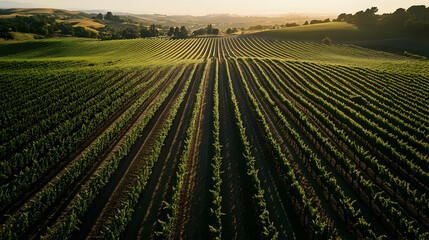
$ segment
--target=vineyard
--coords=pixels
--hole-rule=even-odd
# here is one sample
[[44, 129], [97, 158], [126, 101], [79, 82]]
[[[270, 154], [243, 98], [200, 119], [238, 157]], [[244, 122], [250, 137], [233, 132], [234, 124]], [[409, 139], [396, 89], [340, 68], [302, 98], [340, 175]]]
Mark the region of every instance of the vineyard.
[[0, 122], [0, 239], [330, 239], [429, 239], [429, 62], [345, 44], [325, 44], [240, 37], [208, 37], [177, 40], [145, 39], [106, 41], [75, 39], [58, 39], [5, 43], [0, 44], [1, 117]]

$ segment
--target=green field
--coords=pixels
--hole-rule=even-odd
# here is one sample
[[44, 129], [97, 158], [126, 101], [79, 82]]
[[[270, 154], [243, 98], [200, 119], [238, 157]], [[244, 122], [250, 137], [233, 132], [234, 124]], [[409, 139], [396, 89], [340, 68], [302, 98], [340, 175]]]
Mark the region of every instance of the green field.
[[[327, 23], [258, 33], [248, 37], [211, 37], [174, 40], [146, 39], [103, 41], [76, 38], [7, 42], [0, 42], [0, 213], [0, 239], [288, 239], [427, 239], [429, 234], [429, 62], [348, 44], [325, 44], [297, 41], [308, 38], [321, 39], [328, 32], [332, 38], [358, 38], [362, 32], [344, 23]], [[275, 40], [291, 36], [294, 41]]]
[[344, 42], [345, 41], [357, 41], [372, 40], [383, 39], [393, 37], [376, 31], [369, 31], [358, 29], [355, 25], [344, 22], [330, 22], [328, 23], [324, 23], [308, 25], [304, 25], [274, 30], [268, 30], [252, 34], [251, 36], [271, 38], [283, 40], [296, 40], [315, 41], [319, 42], [325, 37], [330, 37], [334, 41]]
[[[4, 63], [17, 61], [30, 62], [34, 61], [47, 64], [51, 61], [60, 61], [64, 62], [71, 61], [79, 62], [84, 67], [89, 64], [94, 64], [98, 67], [124, 67], [165, 64], [171, 62], [186, 60], [192, 61], [204, 58], [217, 57], [213, 52], [198, 52], [200, 47], [209, 48], [212, 43], [204, 38], [200, 39], [178, 40], [150, 39], [117, 40], [113, 41], [100, 41], [76, 38], [64, 39], [59, 38], [36, 41], [16, 42], [5, 42], [0, 45], [0, 53]], [[269, 41], [256, 38], [252, 41], [268, 48], [281, 44], [280, 52], [268, 51], [256, 53], [239, 51], [226, 53], [226, 57], [251, 57], [274, 58], [292, 60], [366, 67], [395, 72], [407, 72], [427, 74], [428, 62], [412, 59], [407, 57], [369, 49], [347, 44], [339, 44], [327, 45], [307, 42], [291, 41]], [[196, 52], [195, 56], [177, 53], [183, 47], [182, 51]], [[233, 41], [244, 41], [251, 38], [238, 39]], [[199, 45], [194, 43], [200, 42], [204, 43]]]

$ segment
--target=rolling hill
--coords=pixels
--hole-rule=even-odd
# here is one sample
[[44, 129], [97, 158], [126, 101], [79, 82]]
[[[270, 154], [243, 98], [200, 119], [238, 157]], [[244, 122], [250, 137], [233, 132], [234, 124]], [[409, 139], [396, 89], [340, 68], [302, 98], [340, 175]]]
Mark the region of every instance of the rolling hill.
[[397, 54], [402, 54], [406, 51], [425, 56], [429, 56], [429, 40], [398, 36], [379, 31], [370, 31], [359, 29], [354, 25], [344, 22], [332, 22], [328, 23], [325, 23], [309, 25], [304, 25], [280, 29], [269, 30], [248, 34], [245, 36], [257, 37], [261, 37], [269, 39], [303, 41], [320, 42], [323, 38], [327, 37], [331, 38], [334, 43], [349, 43], [377, 50], [387, 51]]
[[40, 8], [11, 8], [9, 9], [0, 9], [0, 18], [6, 18], [18, 16], [26, 16], [43, 15], [60, 19], [68, 19], [72, 18], [77, 19], [90, 18], [96, 14], [87, 13], [79, 11], [71, 11], [62, 9]]

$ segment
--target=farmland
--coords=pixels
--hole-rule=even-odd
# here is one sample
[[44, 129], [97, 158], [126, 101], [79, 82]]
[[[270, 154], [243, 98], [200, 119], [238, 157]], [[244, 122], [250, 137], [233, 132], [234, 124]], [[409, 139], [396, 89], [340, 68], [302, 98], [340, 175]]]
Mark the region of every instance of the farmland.
[[154, 239], [325, 239], [330, 237], [344, 239], [385, 238], [392, 239], [427, 239], [429, 234], [429, 62], [346, 44], [325, 44], [244, 37], [203, 37], [177, 40], [143, 39], [107, 41], [88, 40], [76, 38], [0, 43], [1, 116], [0, 121], [0, 239]]

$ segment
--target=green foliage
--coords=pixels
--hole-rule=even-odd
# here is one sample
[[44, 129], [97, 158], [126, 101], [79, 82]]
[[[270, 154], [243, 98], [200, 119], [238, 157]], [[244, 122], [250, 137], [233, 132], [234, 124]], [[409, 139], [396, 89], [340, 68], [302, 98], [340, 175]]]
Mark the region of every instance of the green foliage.
[[294, 23], [287, 23], [283, 26], [286, 27], [294, 27], [299, 26], [299, 23], [298, 25], [295, 21]]
[[329, 23], [330, 21], [330, 19], [328, 18], [324, 20], [311, 20], [309, 24], [316, 24], [325, 23]]
[[117, 22], [121, 20], [119, 15], [113, 15], [112, 12], [107, 12], [105, 16], [104, 17], [105, 20], [109, 20], [112, 21]]
[[104, 18], [103, 14], [102, 13], [98, 13], [96, 17], [94, 18], [98, 20], [103, 20]]
[[17, 16], [14, 18], [0, 19], [0, 27], [1, 25], [0, 31], [5, 37], [7, 32], [11, 32], [12, 31], [17, 32], [30, 33], [34, 33], [46, 36], [52, 35], [54, 31], [54, 27], [55, 19], [53, 18], [41, 15], [34, 16], [25, 17], [21, 16]]
[[406, 51], [404, 51], [404, 56], [405, 56], [416, 59], [421, 60], [427, 60], [427, 57], [418, 55], [417, 54], [413, 54]]
[[232, 34], [238, 32], [237, 28], [229, 28], [226, 30], [226, 34]]
[[428, 38], [429, 34], [427, 30], [429, 26], [429, 7], [426, 8], [423, 4], [419, 6], [412, 6], [406, 10], [401, 8], [390, 14], [376, 15], [378, 9], [375, 7], [358, 12], [353, 15], [342, 13], [337, 17], [336, 21], [343, 21], [354, 24], [362, 29], [369, 29], [393, 33], [399, 36], [403, 36], [407, 35]]
[[183, 39], [187, 38], [189, 33], [185, 26], [181, 26], [180, 29], [177, 27], [176, 27], [173, 32], [173, 28], [170, 28], [169, 33], [167, 34], [171, 34], [171, 38], [174, 39]]
[[332, 42], [331, 38], [327, 37], [326, 37], [322, 39], [322, 43], [327, 45], [331, 45], [332, 43]]
[[83, 27], [81, 26], [76, 27], [72, 28], [74, 29], [74, 35], [78, 37], [94, 38], [98, 36], [97, 35], [95, 32], [87, 30]]
[[206, 28], [202, 28], [197, 30], [194, 30], [192, 34], [195, 36], [208, 34], [209, 35], [218, 35], [219, 33], [219, 29], [215, 28], [213, 28], [212, 24], [208, 24]]

